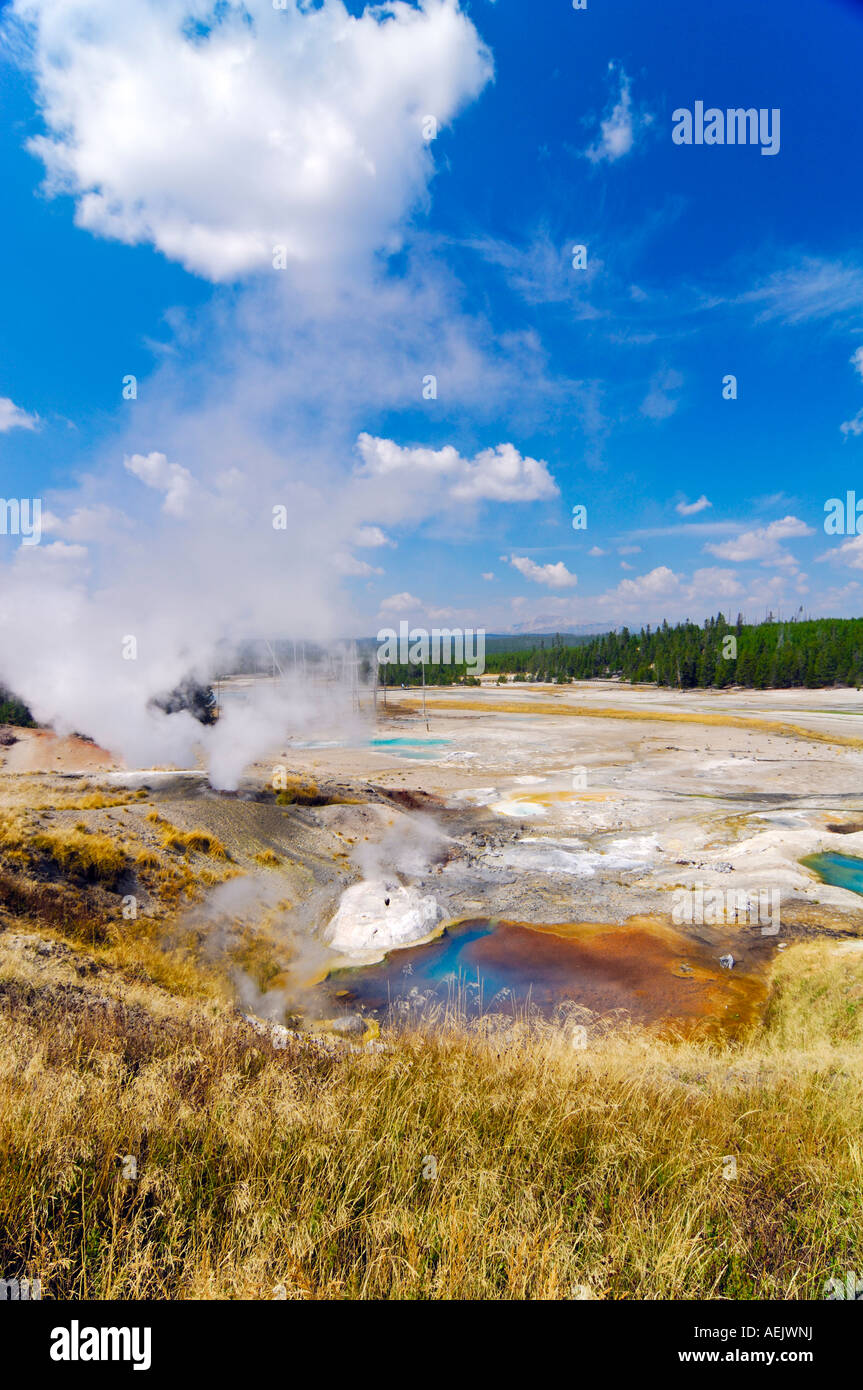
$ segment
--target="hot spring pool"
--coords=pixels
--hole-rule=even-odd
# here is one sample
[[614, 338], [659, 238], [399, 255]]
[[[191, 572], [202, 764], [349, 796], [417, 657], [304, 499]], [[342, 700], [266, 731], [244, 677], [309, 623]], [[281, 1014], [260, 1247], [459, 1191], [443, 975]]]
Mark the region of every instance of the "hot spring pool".
[[665, 924], [645, 918], [636, 925], [570, 924], [542, 928], [491, 919], [474, 919], [453, 925], [431, 943], [395, 951], [379, 964], [335, 971], [325, 984], [326, 992], [342, 1006], [383, 1015], [393, 1008], [397, 1013], [458, 1002], [468, 1014], [511, 1011], [527, 1005], [550, 1017], [561, 1005], [578, 1004], [600, 1015], [623, 1009], [637, 1022], [714, 1019], [731, 1028], [753, 1016], [765, 994], [759, 974], [739, 969], [728, 971], [719, 966], [720, 949], [693, 942]]
[[857, 893], [863, 893], [863, 859], [832, 852], [826, 852], [808, 856], [800, 861], [804, 866], [814, 871], [822, 881], [833, 886], [838, 886]]
[[443, 738], [425, 737], [392, 737], [390, 738], [373, 738], [357, 742], [346, 740], [300, 741], [293, 743], [292, 747], [302, 750], [312, 750], [342, 748], [369, 748], [389, 752], [398, 752], [402, 757], [418, 760], [431, 760], [437, 755], [433, 750], [439, 747], [451, 745], [452, 740]]
[[423, 761], [432, 761], [437, 755], [435, 749], [444, 746], [449, 746], [452, 741], [448, 739], [431, 737], [421, 738], [399, 737], [375, 738], [369, 740], [367, 746], [385, 752], [396, 752], [402, 757], [409, 759]]

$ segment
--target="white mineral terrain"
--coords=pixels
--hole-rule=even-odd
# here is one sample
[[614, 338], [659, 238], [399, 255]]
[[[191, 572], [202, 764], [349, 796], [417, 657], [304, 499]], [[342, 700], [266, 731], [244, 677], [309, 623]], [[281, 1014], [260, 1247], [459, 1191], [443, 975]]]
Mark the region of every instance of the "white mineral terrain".
[[333, 951], [351, 957], [380, 958], [391, 949], [414, 944], [432, 935], [444, 915], [435, 897], [385, 878], [362, 880], [346, 889], [341, 897], [338, 909], [325, 930], [324, 937]]

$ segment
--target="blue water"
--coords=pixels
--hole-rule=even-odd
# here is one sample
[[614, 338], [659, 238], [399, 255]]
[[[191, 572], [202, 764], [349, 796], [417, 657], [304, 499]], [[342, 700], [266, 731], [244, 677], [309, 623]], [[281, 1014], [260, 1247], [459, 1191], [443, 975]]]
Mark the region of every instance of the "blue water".
[[813, 870], [823, 882], [855, 892], [863, 894], [863, 859], [831, 852], [807, 856], [801, 861], [803, 865]]
[[383, 962], [373, 966], [334, 972], [329, 983], [338, 990], [347, 992], [353, 1004], [378, 1010], [416, 990], [445, 1002], [452, 992], [463, 993], [467, 1007], [488, 1006], [493, 999], [498, 1005], [508, 998], [523, 999], [530, 991], [530, 980], [525, 978], [522, 961], [507, 960], [488, 950], [495, 942], [497, 923], [490, 919], [451, 926], [437, 939], [422, 946], [395, 951]]
[[358, 748], [365, 747], [385, 749], [394, 748], [409, 750], [402, 753], [404, 757], [425, 760], [435, 758], [435, 753], [427, 750], [432, 748], [451, 744], [452, 740], [440, 738], [423, 738], [396, 737], [392, 738], [374, 738], [357, 743], [346, 740], [296, 741], [291, 746], [296, 749], [305, 750], [313, 750], [333, 748]]
[[368, 746], [375, 747], [423, 747], [449, 745], [452, 741], [444, 738], [425, 738], [394, 737], [390, 738], [373, 738], [368, 741]]
[[716, 951], [686, 942], [686, 960], [710, 969], [712, 980], [698, 984], [692, 974], [682, 977], [680, 945], [644, 929], [591, 928], [567, 936], [495, 919], [475, 919], [450, 926], [431, 943], [394, 951], [379, 964], [332, 972], [324, 986], [341, 1005], [381, 1013], [393, 1005], [412, 1008], [458, 1001], [468, 1012], [500, 1011], [526, 1004], [548, 1016], [567, 1003], [579, 1003], [601, 1014], [623, 1007], [636, 1019], [702, 1015], [714, 1008], [715, 977], [726, 974], [716, 968]]
[[433, 761], [437, 755], [434, 749], [451, 744], [451, 740], [439, 738], [424, 738], [394, 737], [370, 739], [367, 746], [387, 752], [391, 750], [397, 751], [399, 756], [406, 759], [421, 761]]

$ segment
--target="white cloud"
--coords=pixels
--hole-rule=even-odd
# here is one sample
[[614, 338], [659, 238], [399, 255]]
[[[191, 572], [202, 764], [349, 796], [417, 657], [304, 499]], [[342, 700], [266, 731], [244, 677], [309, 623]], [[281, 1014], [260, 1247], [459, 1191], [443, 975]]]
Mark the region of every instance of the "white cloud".
[[[863, 409], [862, 407], [852, 419], [844, 422], [839, 427], [844, 436], [852, 435], [857, 436], [863, 434]], [[851, 364], [863, 379], [863, 345], [855, 350], [850, 360]]]
[[735, 572], [717, 566], [700, 568], [694, 572], [689, 589], [690, 597], [695, 598], [716, 599], [737, 598], [745, 591]]
[[420, 599], [406, 591], [403, 591], [385, 598], [381, 603], [379, 612], [384, 613], [399, 613], [421, 609], [425, 606]]
[[40, 422], [37, 415], [28, 413], [14, 404], [10, 398], [0, 397], [0, 433], [5, 433], [15, 428], [19, 428], [31, 431], [37, 429]]
[[495, 576], [494, 577], [494, 572], [484, 572], [482, 575], [482, 579], [485, 581], [493, 581]]
[[539, 565], [527, 557], [519, 557], [514, 555], [509, 557], [509, 563], [526, 578], [534, 582], [546, 585], [550, 588], [561, 589], [575, 586], [578, 581], [576, 575], [568, 570], [562, 561], [552, 564]]
[[753, 561], [759, 561], [764, 566], [796, 567], [796, 561], [790, 553], [782, 548], [780, 541], [813, 534], [814, 530], [801, 520], [792, 516], [787, 516], [763, 527], [744, 532], [732, 539], [718, 543], [707, 543], [704, 549], [720, 558], [738, 563]]
[[604, 556], [607, 552], [597, 545], [594, 545], [588, 552], [589, 556], [594, 558]]
[[437, 488], [444, 482], [452, 500], [468, 502], [487, 500], [502, 502], [524, 502], [556, 497], [559, 490], [545, 462], [522, 456], [512, 444], [506, 443], [481, 451], [472, 460], [464, 459], [452, 445], [436, 450], [426, 447], [402, 447], [392, 441], [361, 433], [356, 444], [362, 460], [360, 472], [365, 477], [402, 477], [415, 486], [432, 483]]
[[838, 319], [863, 307], [863, 272], [855, 265], [803, 256], [792, 265], [776, 271], [758, 286], [738, 297], [735, 303], [752, 303], [761, 306], [757, 320], [764, 322], [775, 320], [788, 324], [796, 324], [832, 318]]
[[395, 547], [396, 543], [388, 537], [380, 527], [372, 525], [358, 527], [354, 534], [353, 543], [357, 546], [363, 548], [377, 548], [385, 546]]
[[592, 320], [600, 317], [600, 311], [586, 298], [586, 293], [604, 270], [604, 263], [591, 247], [586, 267], [575, 272], [572, 263], [574, 245], [582, 244], [573, 236], [565, 241], [553, 239], [548, 229], [542, 225], [525, 245], [520, 245], [488, 236], [474, 238], [466, 243], [489, 263], [500, 268], [510, 286], [530, 304], [571, 302], [572, 312], [578, 320]]
[[[618, 96], [608, 115], [601, 121], [598, 139], [595, 144], [586, 151], [587, 158], [594, 163], [604, 161], [613, 162], [629, 153], [633, 147], [637, 132], [651, 123], [651, 117], [637, 114], [633, 108], [630, 83], [625, 72], [621, 67]], [[608, 65], [612, 73], [616, 68], [613, 62]]]
[[188, 469], [176, 463], [169, 463], [165, 454], [155, 451], [146, 455], [136, 454], [124, 458], [124, 467], [147, 486], [165, 494], [163, 509], [167, 514], [178, 517], [183, 515], [194, 485], [194, 479]]
[[492, 76], [491, 56], [456, 0], [426, 0], [420, 9], [399, 0], [351, 16], [341, 0], [311, 6], [292, 0], [280, 11], [268, 0], [231, 0], [217, 7], [207, 0], [137, 0], [131, 7], [112, 0], [15, 0], [13, 14], [31, 30], [29, 44], [39, 103], [48, 131], [28, 145], [45, 163], [47, 191], [76, 197], [76, 222], [94, 233], [130, 244], [147, 242], [194, 272], [219, 281], [271, 266], [274, 246], [284, 246], [291, 263], [322, 263], [398, 246], [400, 226], [424, 197], [434, 169], [431, 144], [423, 139], [423, 119], [430, 114], [444, 127]]
[[672, 369], [667, 369], [656, 374], [652, 380], [647, 394], [640, 407], [642, 413], [649, 418], [658, 421], [669, 417], [677, 410], [678, 402], [670, 393], [679, 389], [683, 384], [683, 378], [680, 373]]
[[382, 575], [385, 571], [379, 567], [375, 567], [366, 562], [346, 553], [337, 553], [333, 558], [333, 564], [336, 571], [346, 577], [370, 577], [374, 575]]
[[863, 535], [855, 535], [836, 547], [824, 552], [816, 558], [820, 561], [826, 561], [843, 564], [849, 568], [856, 570], [863, 569]]
[[719, 567], [704, 567], [695, 571], [690, 578], [663, 565], [633, 579], [623, 579], [614, 587], [590, 601], [596, 611], [622, 622], [659, 621], [662, 617], [674, 621], [686, 617], [698, 616], [699, 610], [714, 611], [726, 600], [739, 598], [745, 591], [735, 572]]
[[845, 422], [840, 425], [840, 430], [846, 437], [850, 434], [856, 436], [863, 434], [863, 408], [850, 420]]
[[660, 566], [634, 580], [623, 579], [613, 592], [613, 596], [634, 602], [646, 599], [664, 598], [679, 593], [681, 580], [668, 566]]
[[73, 542], [89, 542], [106, 540], [129, 528], [131, 523], [128, 517], [121, 510], [102, 504], [78, 507], [67, 518], [61, 518], [49, 512], [43, 515], [42, 528], [44, 532], [57, 535]]
[[694, 515], [708, 508], [712, 507], [712, 503], [708, 500], [705, 494], [702, 494], [695, 502], [689, 503], [684, 499], [677, 503], [675, 510], [681, 515], [686, 516]]

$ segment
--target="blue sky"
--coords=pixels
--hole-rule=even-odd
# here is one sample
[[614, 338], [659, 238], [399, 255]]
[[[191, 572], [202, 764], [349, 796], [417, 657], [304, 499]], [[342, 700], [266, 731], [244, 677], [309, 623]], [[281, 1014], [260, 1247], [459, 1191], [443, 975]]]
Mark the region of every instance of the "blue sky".
[[[133, 590], [166, 607], [165, 570], [201, 605], [228, 553], [230, 632], [257, 620], [255, 595], [275, 577], [296, 595], [264, 625], [368, 632], [389, 621], [472, 623], [490, 630], [604, 627], [724, 611], [859, 614], [863, 592], [863, 545], [823, 533], [824, 501], [863, 485], [863, 318], [859, 175], [863, 7], [838, 1], [647, 5], [641, 0], [590, 0], [584, 12], [561, 0], [426, 4], [420, 31], [403, 5], [388, 19], [342, 4], [271, 6], [129, 0], [122, 25], [107, 0], [7, 3], [1, 91], [4, 303], [0, 338], [0, 464], [4, 497], [42, 497], [47, 519], [37, 568], [80, 590], [83, 605], [109, 587], [121, 608]], [[781, 147], [675, 145], [671, 113], [701, 101], [708, 107], [780, 110]], [[50, 593], [13, 537], [0, 537], [0, 560], [17, 592]], [[270, 513], [285, 502], [292, 553], [275, 552]], [[136, 556], [136, 581], [114, 588], [121, 555]], [[429, 142], [414, 129], [435, 103], [440, 130]], [[347, 27], [356, 39], [349, 64], [336, 37]], [[587, 530], [571, 529], [573, 505], [587, 506]], [[587, 270], [572, 269], [573, 245], [587, 245]], [[121, 399], [126, 374], [137, 376], [137, 400]], [[737, 376], [737, 400], [721, 397], [727, 373]], [[425, 376], [437, 377], [437, 399], [422, 398]], [[271, 264], [280, 237], [286, 246], [284, 271]]]

